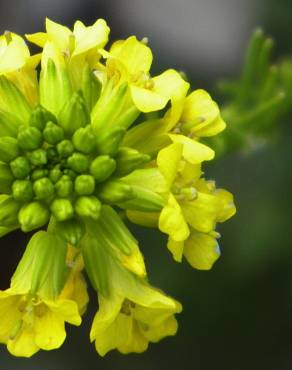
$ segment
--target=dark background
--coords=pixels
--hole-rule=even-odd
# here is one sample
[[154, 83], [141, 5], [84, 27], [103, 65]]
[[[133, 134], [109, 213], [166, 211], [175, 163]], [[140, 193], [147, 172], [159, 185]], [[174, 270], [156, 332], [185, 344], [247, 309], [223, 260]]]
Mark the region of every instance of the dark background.
[[[101, 359], [89, 343], [88, 335], [92, 318], [96, 309], [96, 298], [92, 294], [90, 305], [81, 328], [68, 327], [68, 337], [62, 349], [49, 352], [41, 352], [29, 360], [12, 358], [3, 345], [0, 350], [0, 370], [91, 370], [95, 369], [144, 370], [171, 370], [176, 369], [221, 370], [292, 370], [292, 307], [291, 190], [292, 180], [291, 117], [277, 123], [281, 134], [277, 142], [247, 155], [235, 153], [207, 167], [206, 176], [217, 181], [217, 185], [228, 189], [234, 194], [238, 210], [237, 215], [220, 227], [222, 256], [211, 272], [195, 271], [185, 263], [175, 264], [164, 246], [165, 238], [158, 233], [140, 228], [132, 228], [145, 255], [151, 282], [183, 302], [184, 310], [179, 317], [180, 327], [178, 335], [151, 346], [145, 354], [123, 356], [115, 351]], [[216, 81], [222, 77], [238, 75], [241, 67], [245, 46], [252, 31], [259, 25], [276, 40], [275, 58], [280, 58], [292, 52], [292, 0], [116, 0], [104, 1], [82, 0], [16, 0], [4, 1], [0, 0], [0, 31], [11, 30], [22, 34], [43, 30], [44, 16], [72, 27], [74, 20], [80, 19], [91, 25], [99, 17], [105, 18], [112, 29], [111, 40], [135, 34], [139, 37], [148, 36], [155, 55], [154, 70], [158, 72], [170, 67], [178, 68], [186, 72], [193, 83], [193, 88], [207, 88], [212, 92]], [[0, 287], [4, 289], [7, 285], [28, 238], [15, 233], [1, 240], [0, 257], [1, 261]]]

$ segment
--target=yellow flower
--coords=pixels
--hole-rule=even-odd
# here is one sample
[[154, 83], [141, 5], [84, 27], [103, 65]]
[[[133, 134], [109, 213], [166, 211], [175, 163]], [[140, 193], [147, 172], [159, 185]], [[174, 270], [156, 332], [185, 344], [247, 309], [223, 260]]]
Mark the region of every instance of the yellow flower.
[[38, 96], [38, 89], [36, 69], [35, 69], [40, 59], [40, 55], [31, 56], [28, 48], [22, 37], [10, 32], [6, 32], [5, 34], [0, 36], [0, 75], [3, 75], [13, 82], [20, 90], [25, 95], [27, 99], [32, 105], [36, 104]]
[[119, 40], [113, 44], [109, 52], [103, 51], [102, 53], [105, 58], [107, 58], [106, 71], [111, 78], [115, 78], [120, 82], [124, 81], [128, 82], [132, 99], [134, 104], [140, 111], [145, 113], [160, 110], [164, 108], [169, 100], [174, 97], [182, 84], [187, 84], [175, 70], [170, 69], [155, 77], [150, 77], [150, 70], [153, 58], [151, 50], [146, 44], [138, 40], [134, 35], [125, 40]]
[[[86, 289], [80, 277], [80, 268], [76, 267], [72, 270], [64, 287], [62, 287], [63, 276], [65, 271], [66, 245], [62, 240], [49, 233], [42, 231], [35, 234], [31, 239], [12, 279], [10, 288], [4, 291], [0, 291], [0, 313], [2, 318], [0, 325], [0, 342], [6, 344], [9, 351], [15, 356], [30, 357], [41, 349], [48, 350], [59, 348], [63, 343], [66, 337], [65, 322], [75, 325], [81, 325], [81, 317], [78, 311], [78, 303], [81, 310], [85, 309], [87, 296]], [[81, 287], [82, 291], [75, 291]]]
[[54, 300], [46, 299], [35, 294], [31, 295], [29, 291], [24, 292], [18, 291], [13, 285], [8, 289], [0, 292], [0, 312], [2, 317], [0, 327], [0, 342], [6, 344], [10, 353], [16, 356], [30, 357], [40, 349], [49, 350], [61, 347], [66, 337], [65, 322], [80, 326], [81, 318], [78, 312], [78, 307], [76, 302], [70, 299], [66, 299], [58, 298]]
[[112, 283], [111, 294], [105, 297], [99, 293], [99, 310], [94, 319], [90, 335], [91, 340], [95, 342], [96, 350], [102, 357], [110, 350], [116, 349], [125, 354], [132, 352], [140, 353], [146, 350], [149, 342], [157, 342], [166, 336], [175, 335], [177, 328], [177, 322], [173, 314], [181, 312], [181, 305], [176, 301], [150, 286], [127, 271], [115, 267], [112, 272]]

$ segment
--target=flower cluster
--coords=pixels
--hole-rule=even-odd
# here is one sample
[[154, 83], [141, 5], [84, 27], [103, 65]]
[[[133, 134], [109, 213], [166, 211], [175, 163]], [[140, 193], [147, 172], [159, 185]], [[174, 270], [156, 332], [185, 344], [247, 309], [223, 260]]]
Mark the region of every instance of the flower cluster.
[[150, 227], [157, 227], [168, 236], [168, 248], [176, 261], [182, 261], [183, 255], [194, 268], [209, 270], [220, 254], [216, 224], [225, 221], [235, 213], [232, 195], [203, 177], [202, 164], [214, 158], [214, 151], [200, 142], [201, 138], [216, 135], [226, 127], [217, 105], [204, 90], [189, 91], [190, 85], [177, 71], [170, 69], [154, 77], [150, 75], [152, 53], [145, 40], [140, 41], [134, 36], [116, 42], [106, 51], [105, 46], [108, 40], [109, 29], [105, 21], [100, 19], [88, 27], [78, 20], [74, 25], [73, 30], [46, 19], [46, 32], [26, 35], [26, 39], [42, 48], [41, 53], [31, 56], [24, 39], [7, 31], [0, 39], [0, 236], [19, 228], [25, 232], [35, 231], [11, 280], [11, 288], [0, 292], [0, 340], [13, 355], [29, 357], [41, 349], [50, 350], [61, 346], [66, 336], [65, 323], [80, 325], [88, 300], [86, 281], [83, 276], [84, 270], [98, 297], [98, 310], [93, 321], [90, 338], [95, 344], [97, 352], [102, 356], [114, 348], [124, 353], [145, 351], [149, 344], [177, 332], [177, 322], [175, 316], [182, 309], [180, 303], [150, 285], [141, 251], [136, 240], [123, 222], [122, 214], [132, 222]]

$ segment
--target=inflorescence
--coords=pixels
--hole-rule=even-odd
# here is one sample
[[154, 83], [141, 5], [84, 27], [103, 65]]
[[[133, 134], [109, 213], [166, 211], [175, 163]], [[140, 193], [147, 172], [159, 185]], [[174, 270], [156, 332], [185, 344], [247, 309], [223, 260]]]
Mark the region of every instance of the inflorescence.
[[48, 19], [45, 31], [26, 36], [27, 40], [42, 48], [42, 53], [31, 56], [23, 37], [7, 31], [0, 38], [0, 236], [20, 228], [24, 232], [36, 231], [30, 240], [11, 280], [10, 288], [0, 292], [0, 340], [13, 355], [29, 357], [41, 349], [50, 350], [61, 346], [66, 337], [65, 322], [79, 326], [88, 302], [87, 283], [83, 276], [85, 271], [92, 286], [98, 294], [98, 310], [93, 321], [90, 338], [95, 344], [97, 352], [102, 356], [116, 348], [122, 353], [141, 352], [147, 349], [149, 343], [177, 333], [177, 323], [175, 315], [182, 310], [181, 304], [150, 285], [141, 251], [136, 240], [123, 221], [124, 217], [136, 224], [157, 228], [168, 236], [167, 246], [175, 261], [181, 262], [183, 257], [196, 269], [209, 270], [220, 254], [216, 224], [225, 221], [235, 213], [232, 195], [204, 178], [201, 164], [214, 158], [214, 151], [199, 140], [216, 135], [226, 128], [218, 107], [205, 90], [189, 91], [190, 85], [179, 72], [170, 69], [154, 77], [150, 75], [152, 53], [145, 40], [140, 41], [134, 36], [116, 42], [106, 51], [105, 46], [108, 40], [109, 28], [102, 18], [87, 28], [80, 20], [75, 23], [73, 31]]

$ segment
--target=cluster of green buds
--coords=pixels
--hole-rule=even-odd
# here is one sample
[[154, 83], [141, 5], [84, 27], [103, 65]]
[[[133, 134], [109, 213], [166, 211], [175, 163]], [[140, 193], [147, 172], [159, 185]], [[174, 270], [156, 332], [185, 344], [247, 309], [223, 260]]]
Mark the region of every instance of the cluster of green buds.
[[104, 20], [100, 19], [88, 27], [78, 20], [72, 30], [47, 19], [45, 33], [26, 35], [27, 39], [42, 48], [42, 53], [31, 56], [25, 40], [12, 32], [0, 36], [0, 162], [0, 236], [19, 228], [24, 232], [34, 232], [11, 279], [10, 289], [0, 291], [0, 312], [4, 312], [0, 324], [0, 343], [4, 343], [12, 355], [30, 357], [41, 349], [50, 350], [60, 347], [66, 338], [65, 322], [79, 326], [89, 300], [84, 272], [97, 294], [99, 307], [92, 324], [90, 339], [95, 342], [96, 351], [102, 356], [115, 348], [122, 353], [146, 351], [148, 344], [176, 333], [178, 325], [175, 317], [182, 309], [180, 303], [150, 285], [143, 257], [137, 242], [123, 220], [150, 227], [156, 227], [168, 236], [167, 246], [175, 261], [180, 262], [185, 258], [195, 269], [209, 270], [220, 255], [218, 240], [220, 235], [216, 230], [217, 224], [230, 218], [236, 212], [232, 195], [204, 178], [202, 169], [203, 163], [214, 158], [214, 150], [201, 143], [201, 139], [219, 134], [226, 127], [217, 105], [206, 91], [198, 89], [189, 93], [190, 85], [179, 72], [170, 69], [153, 78], [150, 73], [153, 55], [145, 40], [140, 41], [134, 36], [116, 42], [106, 51], [105, 46], [108, 40], [109, 28]]
[[276, 64], [272, 64], [271, 60], [274, 43], [270, 37], [266, 37], [261, 29], [257, 29], [252, 35], [247, 48], [245, 59], [240, 78], [236, 81], [222, 81], [217, 85], [219, 96], [222, 100], [222, 116], [229, 124], [228, 129], [220, 137], [212, 138], [207, 142], [215, 149], [218, 156], [234, 151], [246, 151], [260, 146], [271, 139], [278, 130], [280, 118], [285, 114], [287, 104], [291, 103], [286, 94], [288, 90], [287, 78], [282, 63]]

